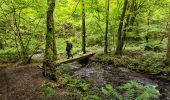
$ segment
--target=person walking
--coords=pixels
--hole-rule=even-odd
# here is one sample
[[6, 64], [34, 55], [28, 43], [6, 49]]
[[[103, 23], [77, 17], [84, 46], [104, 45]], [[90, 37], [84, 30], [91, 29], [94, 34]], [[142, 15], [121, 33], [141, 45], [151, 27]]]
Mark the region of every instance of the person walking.
[[68, 41], [66, 41], [66, 46], [67, 58], [68, 60], [71, 56], [73, 59], [73, 54], [72, 56], [71, 52], [73, 46], [71, 45], [73, 44]]

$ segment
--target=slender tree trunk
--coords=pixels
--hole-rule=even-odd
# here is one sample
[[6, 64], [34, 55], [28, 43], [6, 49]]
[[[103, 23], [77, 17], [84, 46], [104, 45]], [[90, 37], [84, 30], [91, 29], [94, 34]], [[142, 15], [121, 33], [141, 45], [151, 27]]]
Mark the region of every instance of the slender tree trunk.
[[1, 40], [0, 41], [0, 49], [3, 49], [4, 47], [4, 46]]
[[167, 51], [167, 55], [166, 53], [167, 57], [167, 61], [169, 66], [170, 64], [170, 24], [169, 27], [168, 32], [169, 30], [168, 35], [168, 40]]
[[130, 26], [129, 31], [130, 32], [134, 31], [133, 30], [133, 26], [135, 22], [137, 14], [136, 11], [137, 11], [137, 7], [136, 0], [131, 0], [131, 4], [130, 11], [131, 15], [129, 23]]
[[132, 12], [130, 20], [130, 25], [133, 26], [136, 19], [136, 15], [137, 7], [136, 0], [132, 0], [131, 9], [131, 14]]
[[105, 37], [105, 42], [104, 53], [107, 54], [108, 54], [108, 30], [109, 16], [109, 12], [110, 0], [106, 0], [106, 24]]
[[55, 38], [55, 34], [54, 36], [55, 31], [54, 26], [54, 20], [53, 15], [55, 7], [55, 0], [47, 0], [48, 2], [47, 18], [46, 26], [47, 28], [46, 39], [46, 43], [45, 54], [43, 64], [43, 75], [46, 77], [48, 77], [53, 80], [56, 80], [56, 78], [55, 74], [56, 70], [54, 65], [55, 55], [56, 57], [55, 53], [56, 55], [55, 49], [56, 51]]
[[[124, 25], [123, 31], [122, 42], [122, 46], [121, 44], [122, 51], [126, 40], [126, 34], [129, 29], [130, 28], [132, 28], [128, 26], [130, 26], [130, 19], [132, 14], [131, 13], [128, 13], [125, 24]], [[132, 0], [132, 4], [131, 5], [127, 4], [127, 10], [130, 12], [131, 12], [134, 1], [135, 0]]]
[[85, 16], [85, 4], [84, 0], [82, 0], [82, 50], [84, 55], [86, 52], [86, 29]]
[[147, 30], [146, 28], [147, 33], [145, 37], [146, 42], [148, 43], [149, 41], [149, 36], [150, 24], [150, 12], [151, 14], [150, 10], [149, 10], [147, 18]]
[[121, 49], [123, 49], [125, 42], [126, 38], [127, 28], [129, 25], [130, 14], [129, 13], [126, 19], [126, 23], [125, 23], [123, 32], [122, 41]]
[[123, 23], [126, 11], [128, 3], [128, 0], [125, 0], [124, 3], [124, 4], [121, 17], [120, 20], [118, 31], [118, 39], [117, 46], [115, 54], [118, 55], [122, 55], [122, 46], [121, 48], [122, 44], [122, 33]]
[[[15, 9], [14, 8], [13, 17], [15, 29], [15, 32], [14, 30], [16, 37], [17, 35], [18, 43], [19, 43], [21, 56], [23, 63], [28, 63], [28, 57], [29, 59], [28, 55], [28, 52], [25, 46], [24, 45], [23, 39], [22, 35], [20, 31], [20, 25], [21, 13], [21, 9], [18, 13], [18, 17], [17, 18], [17, 13]], [[18, 22], [17, 20], [18, 18]]]

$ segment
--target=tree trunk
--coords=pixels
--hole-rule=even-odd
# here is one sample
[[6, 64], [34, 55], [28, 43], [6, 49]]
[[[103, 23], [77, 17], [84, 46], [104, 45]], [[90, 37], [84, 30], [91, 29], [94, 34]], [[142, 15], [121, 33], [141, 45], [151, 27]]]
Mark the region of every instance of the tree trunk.
[[125, 23], [123, 32], [122, 41], [121, 49], [123, 49], [125, 42], [126, 38], [127, 28], [129, 25], [130, 14], [129, 13], [126, 19], [126, 23]]
[[136, 19], [136, 15], [137, 7], [136, 0], [132, 0], [131, 9], [131, 11], [132, 15], [131, 13], [130, 25], [133, 26]]
[[149, 41], [149, 36], [150, 24], [150, 18], [151, 14], [150, 10], [149, 10], [147, 18], [147, 31], [146, 29], [147, 33], [145, 37], [146, 42], [148, 43]]
[[56, 55], [55, 56], [56, 52], [55, 37], [54, 20], [53, 15], [55, 7], [55, 0], [47, 0], [48, 2], [47, 18], [46, 26], [47, 28], [46, 39], [46, 43], [45, 54], [43, 64], [43, 75], [46, 77], [48, 77], [53, 80], [56, 80], [56, 78], [55, 74], [56, 70], [54, 64], [55, 57]]
[[122, 33], [123, 23], [126, 11], [128, 2], [128, 0], [125, 0], [124, 3], [124, 4], [121, 17], [120, 20], [118, 31], [118, 40], [117, 44], [116, 53], [114, 54], [118, 55], [122, 55], [122, 46], [121, 48], [122, 44]]
[[85, 4], [84, 0], [82, 0], [82, 50], [84, 55], [86, 52], [86, 31], [85, 18]]
[[[28, 63], [28, 57], [29, 59], [28, 55], [28, 51], [26, 47], [25, 48], [24, 43], [20, 28], [21, 18], [21, 11], [22, 11], [21, 9], [18, 13], [18, 17], [17, 14], [16, 9], [12, 9], [14, 10], [13, 13], [13, 19], [15, 28], [14, 32], [17, 38], [20, 48], [21, 58], [23, 63]], [[17, 50], [18, 48], [18, 43], [17, 45]], [[18, 18], [18, 23], [17, 20], [17, 16]], [[17, 41], [16, 42], [17, 44]]]
[[133, 27], [136, 19], [137, 14], [136, 10], [137, 12], [137, 5], [136, 0], [131, 0], [131, 4], [130, 11], [131, 15], [129, 24], [130, 26], [130, 27], [128, 31], [131, 32], [133, 31]]
[[0, 49], [3, 49], [4, 47], [4, 46], [1, 40], [0, 41]]
[[106, 25], [105, 38], [105, 42], [104, 53], [107, 54], [108, 54], [108, 30], [109, 16], [109, 10], [110, 0], [106, 0]]
[[168, 39], [167, 52], [167, 62], [169, 66], [170, 64], [170, 24], [169, 26]]

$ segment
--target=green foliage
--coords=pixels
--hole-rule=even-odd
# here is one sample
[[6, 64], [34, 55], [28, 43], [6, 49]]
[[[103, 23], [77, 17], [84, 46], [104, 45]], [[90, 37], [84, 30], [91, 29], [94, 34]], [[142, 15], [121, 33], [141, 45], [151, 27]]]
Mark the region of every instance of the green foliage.
[[[1, 8], [0, 13], [1, 20], [0, 23], [0, 38], [4, 44], [6, 43], [5, 47], [14, 49], [18, 48], [19, 51], [22, 51], [21, 44], [18, 35], [15, 33], [21, 33], [22, 40], [27, 56], [33, 53], [37, 45], [41, 44], [41, 49], [45, 49], [45, 40], [44, 42], [46, 30], [45, 25], [46, 19], [47, 1], [42, 2], [41, 0], [1, 0], [0, 5]], [[152, 0], [144, 2], [141, 0], [137, 0], [136, 2], [138, 9], [136, 12], [136, 19], [133, 26], [128, 27], [132, 27], [133, 31], [127, 32], [127, 41], [131, 41], [135, 40], [137, 42], [144, 40], [146, 35], [149, 35], [149, 46], [152, 47], [160, 46], [161, 50], [166, 48], [166, 43], [159, 45], [160, 37], [166, 36], [166, 26], [169, 16], [169, 0], [159, 1], [161, 0]], [[58, 53], [61, 58], [65, 56], [65, 40], [68, 39], [73, 43], [73, 48], [72, 53], [76, 55], [81, 51], [81, 2], [78, 0], [58, 0], [56, 4], [54, 15], [56, 37], [58, 37], [57, 42], [56, 41]], [[94, 46], [97, 50], [100, 45], [102, 47], [104, 43], [105, 23], [105, 13], [106, 15], [105, 1], [99, 0], [85, 0], [86, 24], [86, 43], [88, 48]], [[109, 45], [111, 44], [115, 45], [117, 40], [116, 39], [119, 20], [122, 10], [123, 4], [123, 0], [116, 0], [114, 1], [110, 1], [109, 32], [108, 37]], [[131, 45], [132, 44], [127, 44], [125, 49], [132, 50], [138, 50], [145, 47], [147, 43], [142, 43], [141, 46]], [[150, 26], [147, 25], [148, 12], [151, 12], [150, 17]], [[126, 19], [129, 13], [131, 15], [133, 13], [127, 10], [127, 13], [125, 17]], [[19, 31], [16, 26], [17, 25], [19, 25]], [[152, 41], [156, 41], [158, 43], [153, 43]], [[16, 12], [14, 14], [14, 8]], [[131, 4], [131, 1], [128, 2]], [[109, 58], [105, 60], [111, 59]]]
[[102, 91], [106, 96], [107, 94], [107, 99], [110, 100], [114, 99], [117, 100], [122, 100], [122, 96], [114, 89], [113, 88], [111, 85], [107, 84], [106, 83], [105, 87], [102, 87]]
[[[117, 89], [118, 90], [114, 89], [113, 88], [112, 86], [108, 84], [104, 87], [102, 87], [102, 92], [106, 95], [108, 100], [155, 100], [159, 99], [160, 94], [158, 90], [151, 86], [146, 85], [146, 86], [140, 84], [134, 81], [129, 81], [129, 82], [124, 84]], [[123, 91], [121, 92], [119, 94], [119, 91]]]
[[51, 96], [55, 94], [56, 92], [54, 88], [54, 84], [50, 82], [49, 82], [40, 88], [42, 89], [40, 90], [42, 94], [44, 99], [46, 99]]
[[101, 100], [99, 99], [101, 98], [96, 95], [87, 95], [87, 96], [82, 98], [81, 100]]
[[[88, 91], [89, 89], [90, 84], [86, 83], [84, 80], [79, 77], [73, 76], [67, 75], [69, 74], [65, 74], [61, 76], [59, 76], [63, 78], [60, 78], [58, 84], [60, 84], [68, 86], [70, 89], [70, 90], [79, 89], [79, 90], [85, 92], [83, 91]], [[65, 84], [62, 84], [63, 83]]]
[[[160, 44], [161, 40], [158, 39], [150, 40], [149, 43], [142, 43], [141, 46], [142, 47], [145, 49], [147, 47], [149, 47], [151, 49], [147, 51], [156, 51], [160, 52], [167, 48], [167, 44], [166, 46], [167, 41], [166, 38], [162, 41], [163, 43], [161, 43]], [[158, 51], [158, 49], [159, 49], [159, 50]]]
[[15, 49], [7, 48], [3, 48], [5, 49], [1, 49], [0, 52], [0, 61], [1, 63], [14, 62], [18, 61], [19, 59], [18, 51]]
[[122, 56], [116, 56], [113, 54], [106, 55], [102, 54], [99, 54], [97, 55], [91, 59], [98, 60], [101, 62], [103, 62], [114, 65], [116, 68], [116, 66], [120, 67], [118, 66], [125, 67], [129, 68], [138, 66], [140, 63], [141, 62], [137, 60], [139, 59], [133, 59], [130, 57], [124, 56], [120, 57]]
[[149, 52], [148, 54], [144, 54], [144, 55], [137, 58], [140, 63], [140, 69], [146, 69], [144, 70], [149, 71], [153, 73], [159, 73], [162, 69], [163, 66], [165, 66], [163, 62], [165, 58], [165, 54], [163, 53], [159, 53]]
[[136, 70], [137, 71], [144, 71], [148, 72], [152, 74], [157, 74], [162, 73], [166, 75], [168, 72], [169, 74], [169, 70], [165, 71], [164, 68], [166, 67], [165, 62], [165, 58], [166, 56], [164, 51], [159, 52], [149, 51], [145, 51], [141, 49], [136, 50], [132, 48], [141, 48], [136, 46], [137, 47], [130, 47], [131, 49], [127, 48], [129, 49], [125, 51], [123, 56], [114, 56], [114, 54], [105, 55], [101, 53], [96, 55], [92, 58], [92, 60], [97, 61], [103, 62], [105, 63], [114, 65], [114, 67], [124, 67]]
[[75, 88], [79, 89], [83, 91], [87, 91], [89, 88], [89, 84], [84, 81], [80, 78], [79, 77], [75, 78], [73, 78], [73, 77], [69, 79], [68, 82], [67, 86], [72, 87], [70, 88]]
[[126, 92], [123, 94], [124, 98], [124, 99], [129, 100], [133, 100], [131, 99], [135, 98], [135, 100], [155, 100], [159, 98], [160, 94], [158, 90], [151, 86], [144, 86], [134, 81], [131, 81], [127, 83], [122, 85], [121, 87], [120, 85], [120, 89], [121, 89]]
[[99, 56], [101, 58], [98, 58], [105, 62], [113, 61], [115, 58], [111, 55], [105, 55], [103, 54]]

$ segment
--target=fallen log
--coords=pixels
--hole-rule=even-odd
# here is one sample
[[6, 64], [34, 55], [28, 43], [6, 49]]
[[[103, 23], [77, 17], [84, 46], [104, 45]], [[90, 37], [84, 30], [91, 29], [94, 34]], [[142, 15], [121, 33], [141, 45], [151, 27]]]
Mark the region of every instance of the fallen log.
[[54, 64], [56, 66], [58, 66], [62, 64], [71, 63], [71, 62], [83, 60], [83, 59], [91, 57], [97, 53], [95, 52], [89, 52], [85, 54], [83, 54], [73, 58], [60, 61], [59, 59], [59, 61], [55, 61]]

